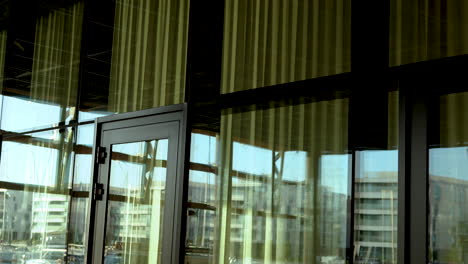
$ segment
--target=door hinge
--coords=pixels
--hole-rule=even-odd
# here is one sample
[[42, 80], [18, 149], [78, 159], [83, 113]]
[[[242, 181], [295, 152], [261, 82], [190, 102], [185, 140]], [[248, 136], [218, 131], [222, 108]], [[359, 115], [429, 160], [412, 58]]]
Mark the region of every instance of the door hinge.
[[107, 157], [107, 155], [106, 148], [104, 147], [99, 146], [97, 147], [96, 158], [96, 164], [104, 164]]
[[94, 183], [94, 187], [93, 196], [94, 200], [101, 200], [103, 199], [104, 191], [104, 185], [100, 183]]

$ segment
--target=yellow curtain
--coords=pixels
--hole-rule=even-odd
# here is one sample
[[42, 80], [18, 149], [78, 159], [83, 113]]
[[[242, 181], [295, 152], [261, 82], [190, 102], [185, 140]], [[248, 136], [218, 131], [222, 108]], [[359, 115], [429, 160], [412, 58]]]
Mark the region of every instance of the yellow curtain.
[[173, 104], [182, 103], [184, 99], [188, 21], [189, 2], [185, 0], [159, 0], [155, 1], [149, 0], [117, 0], [115, 10], [114, 35], [112, 48], [111, 79], [109, 91], [109, 110], [113, 112], [126, 112]]
[[464, 0], [391, 0], [390, 19], [390, 66], [393, 66], [427, 60], [459, 55], [468, 54], [468, 37], [466, 33], [468, 29], [468, 2]]
[[48, 15], [38, 18], [36, 26], [33, 61], [31, 83], [31, 98], [36, 101], [59, 105], [61, 109], [61, 115], [60, 120], [74, 117], [78, 90], [79, 68], [82, 23], [83, 19], [83, 3], [79, 2], [72, 6], [51, 11]]
[[462, 93], [458, 93], [443, 95], [440, 98], [440, 141], [441, 147], [453, 147], [468, 146], [468, 92], [464, 92]]
[[228, 93], [283, 83], [336, 74], [350, 71], [350, 1], [344, 0], [227, 0], [225, 6], [225, 17], [221, 93]]
[[[213, 263], [229, 263], [236, 260], [245, 263], [314, 263], [320, 255], [342, 260], [345, 258], [348, 177], [349, 173], [347, 163], [347, 127], [348, 99], [337, 99], [332, 101], [308, 102], [291, 106], [273, 107], [266, 109], [258, 109], [254, 107], [247, 112], [238, 113], [230, 109], [224, 111], [221, 120], [220, 149], [218, 221], [216, 227]], [[337, 173], [334, 166], [325, 166], [324, 159], [328, 156], [341, 156], [343, 170]], [[331, 174], [340, 187], [334, 189], [325, 183], [330, 180]]]

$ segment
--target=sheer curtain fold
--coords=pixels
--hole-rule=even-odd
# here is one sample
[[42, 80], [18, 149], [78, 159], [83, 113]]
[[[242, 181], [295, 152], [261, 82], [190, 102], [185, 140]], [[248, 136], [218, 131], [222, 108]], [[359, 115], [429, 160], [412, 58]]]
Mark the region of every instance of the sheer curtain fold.
[[254, 106], [246, 112], [236, 112], [231, 109], [224, 110], [221, 121], [220, 145], [219, 206], [219, 216], [215, 236], [214, 263], [229, 263], [236, 260], [245, 263], [313, 263], [319, 256], [328, 256], [343, 260], [345, 256], [346, 201], [347, 192], [332, 190], [326, 178], [332, 176], [342, 180], [339, 184], [347, 191], [347, 168], [340, 174], [333, 171], [338, 169], [323, 163], [324, 156], [331, 155], [339, 156], [346, 155], [347, 147], [347, 119], [348, 99], [337, 99], [332, 101], [308, 102], [297, 105], [258, 109]]
[[228, 0], [225, 6], [225, 16], [221, 92], [226, 93], [307, 79], [346, 72], [350, 70], [350, 2], [345, 0], [247, 0]]
[[109, 110], [113, 112], [127, 112], [184, 102], [187, 39], [188, 29], [188, 10], [189, 4], [187, 0], [160, 0], [156, 1], [118, 0], [116, 4], [114, 28], [109, 96]]
[[463, 0], [425, 0], [421, 1], [417, 0], [392, 0], [390, 11], [390, 66], [393, 66], [421, 61], [465, 54], [468, 53], [468, 38], [465, 33], [468, 28], [468, 3]]
[[457, 93], [444, 95], [440, 97], [440, 141], [441, 147], [459, 147], [468, 145], [468, 108], [466, 102], [468, 102], [468, 92], [461, 93]]
[[77, 98], [78, 89], [79, 65], [81, 42], [81, 35], [83, 16], [83, 3], [79, 2], [71, 6], [51, 11], [48, 15], [38, 18], [36, 25], [31, 83], [31, 98], [37, 101], [56, 104], [61, 108], [61, 115], [60, 120], [73, 117]]

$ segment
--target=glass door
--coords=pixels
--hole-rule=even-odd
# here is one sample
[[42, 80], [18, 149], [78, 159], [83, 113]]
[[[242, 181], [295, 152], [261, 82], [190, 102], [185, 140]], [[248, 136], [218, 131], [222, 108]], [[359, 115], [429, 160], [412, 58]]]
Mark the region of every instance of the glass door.
[[176, 263], [178, 256], [179, 239], [180, 230], [183, 186], [183, 165], [181, 153], [183, 149], [181, 137], [183, 129], [183, 112], [133, 118], [127, 119], [124, 114], [122, 121], [117, 114], [117, 121], [113, 121], [115, 118], [103, 118], [100, 123], [98, 119], [99, 142], [96, 146], [96, 169], [95, 186], [93, 195], [94, 207], [94, 224], [90, 231], [94, 233], [94, 239], [88, 249], [91, 253], [91, 263], [117, 264], [124, 263]]

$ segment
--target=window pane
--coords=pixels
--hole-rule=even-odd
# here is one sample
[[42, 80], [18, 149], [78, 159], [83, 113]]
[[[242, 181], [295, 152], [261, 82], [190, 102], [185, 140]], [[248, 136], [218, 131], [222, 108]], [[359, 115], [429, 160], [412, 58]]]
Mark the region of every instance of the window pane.
[[10, 262], [22, 263], [27, 260], [48, 261], [53, 263], [57, 261], [64, 261], [67, 251], [68, 217], [70, 202], [69, 192], [71, 169], [73, 165], [73, 132], [70, 128], [26, 135], [4, 138], [2, 143], [0, 169], [0, 178], [2, 189], [0, 189], [0, 203], [2, 222], [0, 235], [2, 238], [0, 243], [2, 248], [1, 255], [2, 262]]
[[350, 1], [342, 0], [272, 1], [250, 0], [227, 0], [225, 4], [225, 17], [221, 93], [227, 93], [307, 79], [341, 73], [350, 71], [350, 38], [351, 6]]
[[[219, 136], [217, 136], [216, 150], [218, 154], [215, 182], [203, 185], [195, 183], [195, 175], [191, 174], [191, 190], [213, 187], [217, 194], [215, 204], [216, 218], [207, 210], [196, 209], [189, 218], [196, 224], [204, 223], [205, 230], [200, 226], [188, 230], [195, 233], [208, 232], [205, 259], [193, 253], [192, 260], [216, 263], [311, 263], [315, 261], [341, 263], [345, 263], [347, 246], [349, 219], [350, 180], [351, 156], [347, 154], [348, 98], [325, 101], [308, 102], [306, 98], [298, 105], [284, 104], [263, 109], [253, 106], [247, 109], [231, 109], [223, 110]], [[212, 247], [210, 230], [214, 229]], [[199, 150], [198, 159], [206, 152]], [[190, 238], [198, 238], [193, 234], [189, 234]], [[204, 162], [209, 162], [211, 158], [206, 158]]]
[[89, 36], [88, 46], [90, 50], [86, 55], [85, 70], [83, 80], [84, 86], [81, 99], [80, 120], [88, 120], [100, 115], [127, 112], [180, 103], [184, 102], [185, 78], [189, 4], [189, 0], [146, 0], [142, 1], [130, 0], [119, 0], [117, 1], [105, 1], [106, 5], [99, 3], [90, 3], [91, 12], [87, 22], [92, 29], [88, 32]]
[[448, 1], [442, 0], [421, 1], [415, 0], [390, 0], [390, 66], [394, 66], [428, 60], [452, 56], [468, 54], [468, 39], [465, 33], [468, 29], [468, 2], [464, 0], [452, 0]]
[[79, 264], [84, 264], [86, 258], [85, 253], [86, 253], [85, 249], [86, 243], [88, 239], [87, 229], [86, 228], [89, 224], [89, 217], [88, 212], [89, 202], [89, 198], [72, 197], [71, 203], [70, 216], [70, 221], [68, 231], [68, 248], [67, 257], [68, 263]]
[[94, 124], [90, 124], [88, 125], [82, 125], [78, 126], [76, 143], [74, 147], [75, 155], [75, 165], [73, 175], [73, 191], [89, 191], [91, 187], [92, 175], [92, 155], [94, 140]]
[[388, 126], [387, 149], [379, 150], [364, 150], [355, 152], [355, 184], [354, 217], [354, 263], [378, 263], [397, 264], [398, 198], [398, 152], [397, 148], [398, 142], [398, 98], [399, 94], [397, 90], [388, 94]]
[[188, 263], [208, 263], [213, 252], [214, 240], [214, 233], [216, 217], [217, 195], [217, 157], [216, 159], [218, 138], [216, 133], [204, 130], [193, 130], [191, 141], [190, 170], [187, 208], [188, 208], [187, 216], [186, 247], [186, 254], [185, 261]]
[[57, 4], [28, 2], [29, 6], [25, 7], [23, 1], [16, 1], [11, 7], [11, 25], [7, 34], [5, 30], [0, 34], [0, 64], [3, 74], [1, 91], [3, 95], [1, 128], [5, 130], [17, 131], [53, 125], [58, 123], [73, 120], [75, 116], [78, 87], [82, 24], [83, 18], [83, 3], [79, 1], [74, 1], [75, 3], [57, 7]]
[[166, 195], [166, 186], [168, 154], [169, 139], [159, 139], [112, 145], [109, 181], [109, 198], [108, 198], [105, 242], [104, 263], [161, 263], [163, 243], [171, 240], [163, 236], [164, 218]]
[[54, 190], [65, 190], [69, 188], [71, 171], [73, 164], [73, 149], [74, 132], [69, 128], [61, 130], [57, 129], [33, 134], [13, 137], [7, 137], [3, 139], [1, 151], [0, 176], [0, 181], [9, 183], [44, 187]]
[[460, 264], [468, 262], [468, 246], [467, 242], [468, 224], [468, 216], [466, 208], [468, 201], [468, 144], [468, 92], [458, 93], [441, 95], [439, 100], [440, 108], [440, 120], [434, 120], [434, 129], [438, 129], [440, 134], [438, 145], [434, 145], [429, 151], [429, 222], [429, 260], [435, 263], [453, 263]]
[[397, 238], [398, 182], [398, 152], [395, 150], [383, 150], [379, 151], [361, 151], [356, 153], [356, 160], [359, 164], [355, 182], [356, 186], [355, 193], [355, 223], [354, 227], [355, 231], [355, 260], [359, 263], [397, 263]]
[[1, 189], [0, 194], [1, 212], [3, 221], [1, 226], [1, 243], [2, 249], [0, 253], [0, 260], [4, 263], [21, 263], [28, 260], [45, 260], [54, 263], [55, 261], [64, 260], [66, 253], [66, 241], [68, 218], [68, 212], [69, 200], [67, 195], [61, 194], [55, 194], [40, 192], [33, 192]]
[[91, 191], [92, 171], [92, 151], [94, 132], [94, 124], [78, 126], [76, 143], [74, 146], [75, 157], [74, 166], [72, 188], [72, 194], [70, 212], [70, 223], [68, 229], [68, 263], [78, 264], [81, 263], [85, 263], [85, 249], [86, 243], [89, 237], [86, 229], [90, 223], [90, 219], [88, 214], [89, 206], [89, 192]]

